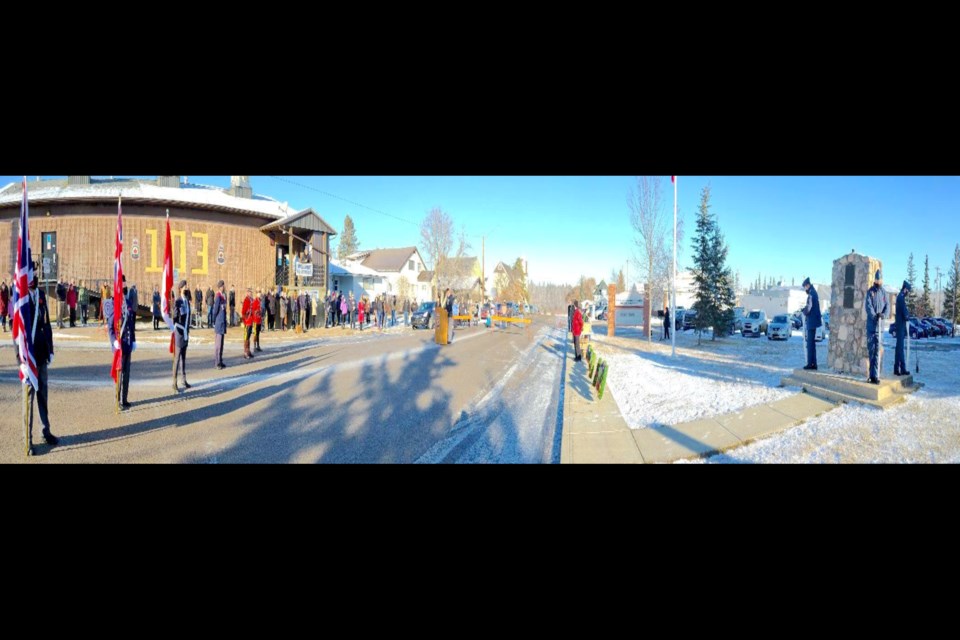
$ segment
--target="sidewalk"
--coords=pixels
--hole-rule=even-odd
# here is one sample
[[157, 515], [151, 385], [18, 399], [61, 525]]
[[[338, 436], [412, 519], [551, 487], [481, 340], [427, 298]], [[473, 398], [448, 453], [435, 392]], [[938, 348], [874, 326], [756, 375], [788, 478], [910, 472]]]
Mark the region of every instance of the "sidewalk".
[[[642, 429], [630, 429], [621, 415], [617, 404], [608, 387], [602, 400], [598, 400], [596, 390], [589, 384], [587, 362], [573, 362], [573, 349], [568, 354], [561, 448], [561, 463], [661, 463], [709, 455], [727, 450], [802, 423], [837, 406], [804, 392], [771, 403], [758, 405], [736, 412], [669, 426], [664, 425]], [[611, 370], [610, 375], [616, 375], [616, 370]]]

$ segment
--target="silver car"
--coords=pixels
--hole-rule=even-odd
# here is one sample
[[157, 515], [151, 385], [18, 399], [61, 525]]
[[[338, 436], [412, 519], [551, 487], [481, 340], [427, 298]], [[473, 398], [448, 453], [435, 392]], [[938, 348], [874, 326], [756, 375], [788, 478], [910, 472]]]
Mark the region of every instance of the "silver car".
[[769, 340], [778, 339], [788, 340], [792, 334], [792, 320], [785, 314], [775, 316], [768, 326], [767, 331], [767, 336]]

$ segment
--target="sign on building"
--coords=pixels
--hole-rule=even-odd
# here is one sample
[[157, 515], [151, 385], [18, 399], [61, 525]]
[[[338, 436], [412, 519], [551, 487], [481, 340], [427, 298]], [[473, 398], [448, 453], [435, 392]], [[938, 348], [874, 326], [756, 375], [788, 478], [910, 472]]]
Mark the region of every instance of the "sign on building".
[[296, 276], [301, 277], [313, 277], [313, 263], [299, 263], [299, 261], [296, 265]]

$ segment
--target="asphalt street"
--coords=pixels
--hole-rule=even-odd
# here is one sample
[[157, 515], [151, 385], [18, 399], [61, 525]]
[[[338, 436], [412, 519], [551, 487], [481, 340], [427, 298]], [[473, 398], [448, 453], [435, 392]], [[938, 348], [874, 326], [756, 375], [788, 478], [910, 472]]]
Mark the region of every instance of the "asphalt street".
[[226, 369], [218, 372], [213, 366], [212, 331], [194, 331], [188, 353], [188, 378], [193, 387], [174, 395], [172, 388], [172, 357], [166, 349], [169, 333], [138, 329], [138, 350], [133, 356], [129, 410], [116, 414], [113, 383], [109, 376], [110, 350], [99, 329], [55, 330], [56, 358], [49, 371], [51, 425], [61, 442], [54, 448], [41, 443], [39, 416], [35, 407], [34, 440], [37, 456], [23, 456], [20, 389], [10, 334], [3, 335], [0, 359], [0, 463], [272, 463], [551, 462], [564, 338], [553, 317], [503, 329], [460, 328], [452, 345], [436, 346], [432, 332], [395, 329], [387, 332], [320, 330], [302, 336], [266, 332], [261, 341], [264, 351], [251, 361], [243, 360], [239, 329], [230, 329], [225, 352]]

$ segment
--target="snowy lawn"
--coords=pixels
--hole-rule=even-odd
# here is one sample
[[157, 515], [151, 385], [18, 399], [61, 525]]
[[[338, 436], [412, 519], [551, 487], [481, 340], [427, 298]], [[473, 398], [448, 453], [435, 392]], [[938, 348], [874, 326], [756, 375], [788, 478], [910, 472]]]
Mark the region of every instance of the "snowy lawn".
[[[907, 397], [906, 402], [884, 411], [858, 404], [843, 405], [819, 417], [781, 433], [700, 461], [710, 463], [749, 463], [762, 462], [791, 463], [812, 462], [829, 463], [960, 462], [960, 350], [960, 337], [917, 340], [912, 343], [920, 358], [920, 373], [913, 376], [926, 386]], [[892, 371], [893, 341], [885, 334], [884, 378]], [[909, 365], [911, 373], [916, 369], [912, 354]]]
[[[654, 340], [650, 347], [637, 330], [619, 329], [615, 338], [595, 334], [592, 338], [602, 356], [611, 362], [608, 384], [630, 428], [668, 425], [734, 411], [797, 393], [797, 387], [777, 388], [781, 377], [804, 364], [802, 337], [798, 331], [786, 342], [769, 341], [764, 337], [743, 339], [739, 334], [711, 343], [707, 334], [699, 348], [693, 331], [677, 333], [677, 358], [670, 358], [670, 343]], [[960, 337], [913, 340], [909, 369], [915, 372], [915, 354], [919, 354], [921, 372], [913, 377], [926, 386], [907, 397], [905, 402], [886, 411], [858, 404], [844, 404], [795, 428], [706, 459], [679, 461], [683, 463], [826, 462], [960, 462]], [[885, 331], [882, 378], [891, 377], [895, 341]], [[817, 344], [819, 364], [826, 361], [827, 340]], [[605, 325], [598, 324], [594, 330], [605, 334]]]
[[[605, 336], [606, 326], [594, 325], [593, 341], [601, 356], [611, 363], [606, 387], [612, 392], [628, 425], [634, 429], [679, 423], [741, 410], [747, 407], [777, 400], [798, 392], [798, 388], [779, 388], [780, 379], [805, 363], [802, 337], [798, 333], [788, 341], [770, 341], [765, 336], [744, 338], [737, 334], [711, 342], [709, 334], [704, 334], [702, 345], [698, 347], [694, 331], [677, 332], [677, 356], [672, 358], [670, 342], [658, 340], [659, 332], [649, 345], [638, 330], [618, 328], [615, 338]], [[818, 343], [818, 361], [825, 362], [827, 345], [826, 341]]]

